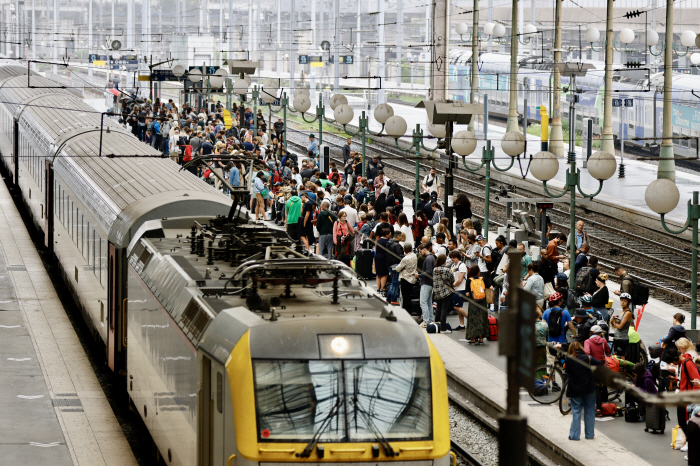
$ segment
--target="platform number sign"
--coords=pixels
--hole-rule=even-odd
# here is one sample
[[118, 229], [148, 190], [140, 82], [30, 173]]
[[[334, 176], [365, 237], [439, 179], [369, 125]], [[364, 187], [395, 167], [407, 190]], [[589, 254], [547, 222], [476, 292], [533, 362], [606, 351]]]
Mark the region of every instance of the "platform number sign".
[[306, 55], [300, 55], [299, 58], [299, 64], [307, 64], [308, 62], [308, 56]]
[[624, 107], [633, 107], [634, 99], [630, 98], [625, 98], [624, 101]]
[[622, 107], [622, 99], [618, 99], [620, 98], [616, 99], [612, 99], [612, 106], [615, 107]]

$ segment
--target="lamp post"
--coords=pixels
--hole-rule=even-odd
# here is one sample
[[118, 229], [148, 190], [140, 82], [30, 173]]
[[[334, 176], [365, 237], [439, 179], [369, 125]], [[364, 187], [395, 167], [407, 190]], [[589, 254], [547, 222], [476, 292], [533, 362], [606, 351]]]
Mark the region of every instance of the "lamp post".
[[678, 235], [692, 227], [691, 298], [691, 329], [696, 330], [697, 306], [698, 240], [698, 221], [700, 218], [700, 210], [699, 195], [698, 191], [694, 191], [692, 203], [689, 199], [687, 205], [688, 213], [688, 217], [684, 226], [679, 230], [675, 231], [669, 228], [665, 222], [665, 215], [676, 207], [679, 201], [680, 195], [679, 191], [676, 185], [672, 180], [664, 178], [659, 178], [651, 183], [647, 188], [645, 194], [645, 199], [646, 203], [652, 211], [660, 214], [661, 222], [664, 229], [669, 233]]
[[482, 152], [482, 158], [480, 166], [473, 169], [468, 166], [466, 162], [466, 157], [475, 151], [476, 145], [476, 140], [473, 132], [465, 131], [461, 131], [454, 135], [453, 146], [456, 153], [462, 156], [463, 168], [471, 172], [476, 172], [485, 167], [485, 191], [484, 214], [484, 237], [488, 241], [490, 186], [490, 176], [492, 167], [501, 172], [506, 172], [514, 165], [515, 158], [526, 151], [526, 138], [520, 131], [513, 131], [506, 133], [503, 137], [501, 146], [504, 152], [511, 157], [510, 164], [505, 168], [498, 167], [495, 161], [495, 148], [492, 148], [490, 140], [487, 140]]
[[[369, 130], [369, 120], [364, 110], [359, 118], [358, 127], [358, 131], [353, 133], [345, 127], [352, 119], [354, 115], [353, 109], [346, 104], [338, 105], [334, 111], [334, 117], [337, 123], [342, 124], [344, 132], [352, 137], [361, 135], [361, 160], [362, 178], [366, 178], [366, 132], [373, 136], [381, 136], [384, 130], [387, 120], [394, 115], [393, 107], [386, 103], [382, 103], [375, 108], [374, 113], [375, 120], [381, 124], [382, 128], [377, 134]], [[346, 105], [350, 110], [343, 108], [342, 111], [337, 110]]]
[[418, 212], [418, 205], [420, 193], [420, 152], [421, 148], [430, 152], [435, 152], [438, 148], [429, 149], [423, 145], [423, 133], [418, 123], [412, 134], [412, 140], [411, 145], [407, 150], [400, 147], [398, 143], [398, 139], [404, 136], [407, 129], [407, 123], [401, 116], [393, 116], [388, 118], [385, 124], [385, 128], [387, 135], [394, 138], [396, 147], [403, 152], [415, 152], [415, 184], [414, 207], [414, 219]]

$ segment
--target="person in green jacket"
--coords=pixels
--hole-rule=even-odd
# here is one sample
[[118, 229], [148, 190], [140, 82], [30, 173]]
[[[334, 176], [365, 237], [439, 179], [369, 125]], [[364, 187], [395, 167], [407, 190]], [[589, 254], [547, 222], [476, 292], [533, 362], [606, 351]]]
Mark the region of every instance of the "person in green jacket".
[[335, 213], [329, 210], [330, 204], [329, 200], [323, 200], [321, 206], [322, 209], [317, 218], [317, 228], [319, 236], [319, 255], [323, 256], [330, 260], [333, 260], [333, 227], [337, 217]]
[[301, 213], [302, 203], [301, 199], [298, 195], [298, 191], [292, 191], [292, 195], [285, 205], [287, 230], [289, 237], [298, 242], [299, 238], [298, 226], [297, 224]]

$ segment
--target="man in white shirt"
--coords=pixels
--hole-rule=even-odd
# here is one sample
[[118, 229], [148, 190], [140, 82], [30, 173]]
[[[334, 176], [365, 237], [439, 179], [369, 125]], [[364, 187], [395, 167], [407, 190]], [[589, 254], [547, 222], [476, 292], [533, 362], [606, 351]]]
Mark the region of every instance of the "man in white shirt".
[[482, 235], [478, 235], [476, 238], [477, 243], [482, 247], [481, 251], [473, 253], [478, 257], [478, 265], [486, 288], [491, 288], [492, 284], [491, 275], [488, 270], [488, 265], [486, 264], [491, 262], [491, 254], [492, 248], [486, 241]]
[[263, 145], [267, 145], [269, 138], [269, 137], [266, 132], [259, 131], [259, 132]]
[[447, 248], [445, 244], [446, 235], [441, 232], [436, 235], [436, 242], [433, 246], [433, 253], [437, 258], [440, 254], [447, 256], [448, 252]]
[[345, 207], [339, 211], [347, 213], [347, 222], [354, 227], [358, 224], [358, 213], [356, 209], [352, 205], [352, 196], [347, 194], [344, 198]]
[[442, 191], [442, 187], [437, 172], [435, 168], [431, 168], [430, 173], [424, 177], [422, 184], [423, 191], [428, 193], [432, 195], [434, 191], [437, 195], [437, 199], [441, 198]]

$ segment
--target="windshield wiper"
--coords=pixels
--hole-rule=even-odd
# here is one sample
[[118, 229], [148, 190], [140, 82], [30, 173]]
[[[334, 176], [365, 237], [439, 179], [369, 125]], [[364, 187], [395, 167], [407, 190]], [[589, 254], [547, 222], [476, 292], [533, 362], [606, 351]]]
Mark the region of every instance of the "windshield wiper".
[[321, 436], [326, 429], [331, 423], [332, 419], [340, 413], [340, 409], [342, 405], [342, 401], [339, 394], [337, 394], [335, 403], [332, 407], [328, 415], [324, 419], [321, 424], [321, 425], [304, 449], [300, 454], [300, 458], [309, 458], [313, 450], [316, 446]]
[[359, 405], [356, 398], [353, 400], [355, 411], [360, 412], [365, 418], [368, 427], [382, 447], [387, 457], [393, 457], [397, 455], [390, 443], [386, 439], [378, 428], [374, 424], [372, 420], [370, 415], [362, 408]]

